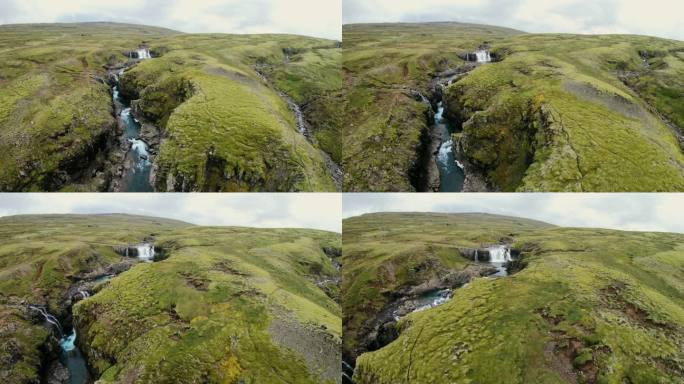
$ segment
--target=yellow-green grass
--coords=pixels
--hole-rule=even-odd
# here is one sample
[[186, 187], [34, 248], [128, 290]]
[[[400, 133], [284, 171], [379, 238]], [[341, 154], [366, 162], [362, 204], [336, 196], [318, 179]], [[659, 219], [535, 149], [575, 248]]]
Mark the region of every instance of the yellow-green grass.
[[22, 306], [27, 303], [46, 306], [51, 313], [60, 314], [63, 295], [72, 283], [71, 278], [76, 275], [104, 269], [108, 266], [121, 261], [121, 257], [114, 252], [112, 246], [138, 242], [147, 236], [177, 227], [189, 226], [189, 224], [171, 220], [122, 215], [97, 215], [89, 216], [67, 215], [46, 215], [42, 216], [15, 216], [0, 219], [0, 322], [0, 344], [7, 346], [1, 353], [0, 377], [6, 382], [23, 383], [39, 381], [39, 369], [42, 357], [40, 346], [50, 344], [50, 332], [38, 324], [32, 324], [23, 314]]
[[522, 32], [502, 28], [454, 23], [400, 24], [364, 24], [343, 26], [343, 57], [342, 62], [345, 79], [345, 96], [347, 105], [345, 110], [344, 125], [346, 132], [343, 136], [343, 163], [345, 170], [344, 189], [350, 191], [410, 191], [414, 189], [410, 183], [409, 174], [417, 159], [416, 149], [419, 144], [421, 131], [427, 129], [427, 107], [414, 99], [407, 91], [412, 88], [427, 94], [428, 83], [434, 73], [462, 64], [457, 54], [471, 51], [485, 40], [491, 41]]
[[[187, 34], [158, 28], [111, 23], [10, 25], [0, 27], [0, 146], [0, 190], [99, 190], [107, 187], [103, 179], [111, 177], [111, 166], [102, 162], [111, 148], [115, 125], [109, 88], [96, 79], [107, 77], [104, 66], [127, 62], [124, 52], [145, 44], [159, 57], [142, 63], [124, 76], [123, 94], [141, 98], [139, 110], [159, 126], [163, 134], [175, 135], [164, 141], [159, 156], [160, 173], [155, 186], [159, 189], [216, 190], [331, 191], [336, 188], [326, 169], [320, 148], [339, 160], [341, 151], [338, 138], [340, 107], [339, 96], [341, 85], [339, 67], [340, 50], [335, 41], [291, 35], [255, 35]], [[303, 108], [311, 128], [312, 145], [297, 133], [293, 114], [276, 90], [290, 94]], [[269, 77], [270, 85], [265, 84], [255, 73], [256, 65]], [[285, 48], [297, 52], [285, 62]], [[171, 118], [175, 108], [183, 104], [183, 112]], [[189, 142], [181, 142], [173, 137], [188, 138]]]
[[[400, 335], [395, 341], [376, 351], [363, 354], [356, 360], [355, 383], [418, 383], [441, 382], [478, 383], [492, 382], [511, 383], [625, 383], [682, 383], [684, 352], [684, 251], [682, 234], [638, 232], [515, 224], [510, 218], [476, 217], [472, 215], [442, 215], [451, 218], [449, 226], [429, 214], [399, 215], [364, 216], [347, 220], [359, 234], [364, 227], [371, 234], [381, 227], [418, 243], [450, 244], [454, 246], [474, 246], [507, 237], [520, 250], [527, 267], [511, 276], [497, 279], [477, 278], [465, 287], [455, 290], [452, 300], [438, 307], [406, 316], [398, 324]], [[350, 244], [356, 244], [357, 254], [363, 248], [364, 240], [356, 236]], [[368, 245], [367, 250], [377, 252], [377, 245]], [[349, 245], [345, 236], [345, 251]]]
[[674, 134], [659, 115], [681, 128], [684, 124], [684, 75], [684, 42], [634, 35], [600, 35], [530, 34], [496, 27], [453, 23], [426, 23], [422, 24], [378, 24], [346, 25], [343, 29], [344, 45], [343, 63], [347, 101], [344, 142], [345, 190], [412, 191], [410, 174], [418, 159], [417, 151], [421, 132], [427, 129], [427, 106], [414, 99], [408, 91], [412, 89], [426, 93], [431, 79], [438, 72], [464, 64], [457, 54], [471, 52], [485, 42], [500, 61], [480, 66], [457, 81], [445, 91], [445, 114], [456, 124], [464, 122], [463, 133], [454, 138], [462, 143], [464, 159], [473, 164], [472, 170], [483, 175], [492, 190], [511, 191], [678, 191], [684, 189], [684, 156]]
[[[352, 353], [359, 345], [359, 331], [362, 326], [380, 312], [384, 306], [390, 303], [391, 294], [400, 289], [417, 285], [448, 270], [459, 271], [472, 264], [469, 260], [460, 256], [459, 247], [476, 247], [497, 242], [499, 238], [514, 232], [547, 227], [548, 224], [528, 220], [485, 215], [459, 215], [406, 213], [402, 214], [389, 213], [365, 215], [343, 220], [343, 268], [342, 305], [344, 317], [344, 350]], [[467, 224], [471, 221], [482, 224], [472, 230], [467, 229]], [[426, 231], [415, 231], [423, 225]]]
[[[447, 90], [447, 108], [465, 122], [463, 137], [466, 158], [482, 169], [493, 187], [500, 191], [676, 191], [684, 189], [684, 155], [672, 131], [640, 96], [621, 82], [617, 71], [648, 71], [648, 75], [664, 82], [675, 73], [683, 74], [681, 64], [661, 69], [644, 70], [638, 53], [648, 47], [672, 55], [673, 50], [684, 49], [684, 43], [640, 36], [586, 36], [550, 35], [525, 35], [496, 42], [491, 49], [509, 52], [503, 61], [479, 67]], [[668, 84], [684, 97], [684, 84], [676, 80]], [[678, 113], [660, 110], [674, 121], [681, 118]], [[666, 96], [666, 88], [655, 89], [657, 97]], [[675, 56], [666, 56], [676, 62]]]
[[[140, 109], [162, 127], [165, 135], [158, 160], [160, 169], [155, 186], [161, 190], [177, 185], [184, 190], [260, 191], [331, 191], [335, 189], [319, 150], [297, 132], [293, 114], [276, 90], [290, 94], [299, 104], [332, 94], [339, 85], [339, 50], [332, 41], [288, 35], [187, 35], [170, 39], [161, 39], [151, 47], [165, 53], [162, 57], [144, 62], [122, 76], [123, 92], [141, 98]], [[283, 62], [285, 48], [304, 50], [298, 61]], [[276, 89], [265, 84], [257, 75], [254, 66], [271, 76]], [[207, 154], [220, 161], [219, 169], [212, 169]], [[322, 125], [328, 117], [318, 113]], [[334, 153], [335, 148], [324, 148]]]
[[[327, 355], [326, 366], [315, 365], [320, 346], [338, 352], [341, 341], [341, 312], [338, 304], [316, 285], [317, 280], [339, 275], [322, 248], [341, 248], [341, 235], [323, 231], [300, 229], [260, 229], [236, 227], [199, 227], [171, 220], [119, 215], [56, 216], [29, 216], [3, 219], [3, 243], [0, 256], [2, 281], [1, 321], [7, 331], [0, 334], [4, 345], [17, 346], [22, 352], [19, 363], [0, 367], [4, 377], [12, 382], [27, 383], [38, 377], [41, 360], [41, 346], [51, 344], [46, 328], [27, 319], [19, 303], [45, 303], [51, 312], [63, 316], [62, 299], [74, 276], [100, 269], [123, 260], [112, 250], [115, 245], [141, 242], [145, 237], [154, 236], [156, 246], [166, 259], [153, 263], [140, 263], [95, 288], [95, 294], [73, 306], [73, 322], [78, 331], [78, 342], [96, 378], [107, 383], [134, 381], [142, 383], [207, 381], [213, 383], [288, 381], [302, 383], [335, 382], [340, 374], [331, 375], [328, 366], [340, 367], [335, 355]], [[283, 332], [294, 332], [309, 349], [291, 343]], [[9, 348], [1, 361], [8, 361], [16, 349]]]
[[62, 188], [79, 189], [93, 189], [98, 187], [86, 179], [83, 185], [64, 185], [55, 181], [62, 170], [78, 168], [77, 162], [98, 146], [101, 139], [110, 135], [115, 123], [108, 87], [95, 80], [92, 76], [104, 76], [103, 66], [111, 61], [125, 60], [122, 51], [136, 48], [143, 40], [160, 38], [177, 32], [159, 28], [107, 23], [77, 24], [0, 25], [0, 166], [0, 190], [50, 190]]

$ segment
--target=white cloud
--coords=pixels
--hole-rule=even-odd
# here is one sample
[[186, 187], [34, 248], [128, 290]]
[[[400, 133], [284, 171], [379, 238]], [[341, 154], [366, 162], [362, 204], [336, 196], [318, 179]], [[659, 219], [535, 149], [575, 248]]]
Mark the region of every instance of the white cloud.
[[0, 216], [23, 214], [109, 213], [120, 213], [171, 218], [202, 225], [224, 225], [259, 227], [313, 228], [341, 232], [341, 195], [333, 193], [306, 193], [286, 194], [268, 193], [202, 194], [105, 194], [25, 193], [23, 194], [0, 194]]
[[505, 26], [529, 32], [604, 33], [627, 33], [657, 36], [684, 40], [684, 2], [680, 0], [559, 0], [550, 1], [546, 0], [425, 0], [418, 2], [407, 0], [344, 0], [343, 15], [343, 23], [382, 22], [458, 21]]
[[403, 212], [480, 212], [536, 219], [560, 226], [606, 228], [625, 230], [676, 232], [684, 233], [684, 194], [660, 194], [656, 193], [642, 194], [604, 194], [524, 193], [512, 194], [500, 193], [478, 194], [344, 194], [342, 216], [346, 218], [366, 213], [394, 211]]
[[341, 39], [341, 0], [132, 0], [2, 0], [0, 7], [0, 24], [21, 23], [47, 23], [58, 22], [103, 21], [123, 22], [159, 26], [189, 32], [244, 33], [288, 33], [337, 39]]

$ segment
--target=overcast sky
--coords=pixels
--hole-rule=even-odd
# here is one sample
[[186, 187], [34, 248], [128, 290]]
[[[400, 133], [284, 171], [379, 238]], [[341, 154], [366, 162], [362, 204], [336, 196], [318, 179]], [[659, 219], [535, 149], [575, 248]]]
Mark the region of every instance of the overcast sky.
[[344, 0], [343, 15], [343, 23], [387, 22], [460, 21], [505, 26], [529, 32], [608, 33], [624, 33], [648, 35], [684, 40], [684, 1], [680, 0], [420, 0]]
[[628, 230], [678, 232], [684, 234], [684, 194], [658, 194], [654, 193], [642, 194], [533, 194], [529, 193], [507, 194], [499, 193], [477, 194], [405, 194], [344, 194], [343, 199], [343, 217], [357, 216], [364, 213], [390, 211], [429, 212], [482, 212], [534, 219], [561, 226], [605, 228]]
[[313, 228], [341, 232], [341, 194], [325, 193], [301, 193], [279, 194], [266, 193], [196, 194], [109, 194], [105, 193], [81, 194], [51, 193], [35, 194], [23, 193], [21, 194], [0, 194], [0, 216], [23, 214], [84, 213], [121, 213], [171, 218], [202, 225], [228, 225], [258, 227], [280, 227]]
[[169, 28], [185, 32], [260, 33], [289, 33], [341, 40], [341, 0], [134, 0], [0, 0], [0, 24], [25, 23], [79, 22], [88, 21], [109, 21], [151, 25]]

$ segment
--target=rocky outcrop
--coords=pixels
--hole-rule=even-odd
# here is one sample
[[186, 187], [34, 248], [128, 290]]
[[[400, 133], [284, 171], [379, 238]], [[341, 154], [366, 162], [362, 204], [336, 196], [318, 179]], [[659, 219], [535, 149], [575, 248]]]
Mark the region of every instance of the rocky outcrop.
[[415, 148], [416, 155], [409, 168], [409, 176], [411, 184], [416, 191], [423, 192], [434, 190], [435, 183], [439, 188], [439, 172], [434, 161], [433, 133], [431, 128], [434, 121], [434, 112], [430, 100], [420, 92], [416, 90], [409, 90], [407, 95], [425, 106], [424, 115], [428, 124], [424, 125], [420, 132], [420, 140], [418, 144]]
[[459, 248], [459, 251], [462, 256], [473, 261], [488, 262], [490, 257], [489, 250], [485, 248]]
[[125, 257], [131, 257], [133, 258], [138, 256], [138, 250], [135, 246], [127, 245], [123, 245], [121, 246], [117, 246], [113, 247], [114, 251], [118, 254]]
[[68, 370], [62, 363], [55, 359], [50, 365], [47, 370], [46, 377], [47, 375], [46, 382], [48, 384], [64, 384], [69, 383], [70, 374]]

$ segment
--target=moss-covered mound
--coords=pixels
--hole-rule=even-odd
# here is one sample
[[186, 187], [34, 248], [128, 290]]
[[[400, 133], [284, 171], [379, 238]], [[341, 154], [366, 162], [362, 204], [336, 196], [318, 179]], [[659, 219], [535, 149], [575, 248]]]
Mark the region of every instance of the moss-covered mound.
[[[311, 103], [311, 109], [320, 119], [311, 136], [320, 137], [331, 152], [339, 152], [338, 147], [331, 144], [337, 132], [332, 119], [320, 110], [329, 96], [341, 87], [339, 71], [339, 50], [333, 41], [295, 36], [263, 35], [251, 36], [204, 35], [186, 35], [155, 41], [151, 46], [152, 51], [164, 52], [161, 57], [144, 61], [122, 76], [122, 95], [136, 101], [137, 110], [161, 128], [163, 137], [157, 161], [158, 168], [155, 184], [156, 190], [197, 191], [330, 191], [336, 189], [320, 150], [300, 134], [290, 107], [278, 91], [288, 93], [300, 104]], [[257, 71], [273, 78], [271, 85], [258, 75]], [[288, 49], [301, 53], [289, 57]]]
[[[493, 51], [507, 52], [503, 61], [481, 66], [447, 89], [445, 99], [450, 114], [457, 120], [463, 122], [463, 133], [459, 135], [464, 158], [483, 174], [493, 189], [511, 191], [684, 191], [684, 139], [679, 128], [684, 127], [684, 42], [637, 36], [526, 35], [492, 43]], [[653, 58], [645, 57], [645, 48], [654, 49], [658, 56]]]
[[[428, 147], [420, 142], [420, 132], [427, 128], [426, 112], [430, 108], [408, 90], [417, 90], [428, 96], [436, 94], [433, 79], [446, 74], [458, 74], [444, 91], [445, 115], [463, 131], [453, 137], [467, 172], [483, 177], [488, 189], [512, 191], [684, 191], [684, 102], [684, 42], [642, 36], [600, 35], [527, 34], [486, 26], [432, 23], [428, 24], [354, 25], [344, 27], [345, 49], [343, 64], [349, 80], [349, 140], [345, 141], [346, 189], [411, 190], [411, 171], [422, 172], [419, 155]], [[479, 46], [492, 51], [493, 63], [478, 65], [465, 62]]]
[[[14, 229], [4, 237], [2, 259], [2, 313], [0, 333], [5, 348], [0, 359], [0, 375], [9, 382], [34, 383], [54, 355], [55, 343], [38, 319], [25, 309], [26, 304], [44, 305], [64, 323], [72, 322], [77, 331], [77, 344], [84, 355], [93, 377], [104, 383], [124, 383], [197, 382], [218, 383], [259, 382], [334, 383], [340, 380], [341, 313], [332, 288], [339, 280], [339, 273], [335, 267], [341, 245], [340, 235], [322, 231], [298, 229], [261, 229], [222, 227], [200, 227], [159, 219], [114, 216], [4, 218]], [[70, 286], [125, 258], [113, 252], [116, 245], [140, 242], [153, 239], [161, 260], [153, 263], [136, 263], [107, 282], [95, 286], [90, 297], [67, 307], [64, 301]], [[35, 278], [37, 271], [59, 282], [46, 285]], [[39, 264], [43, 257], [55, 264]], [[69, 240], [80, 252], [70, 251]], [[16, 249], [21, 249], [21, 260], [17, 259]]]
[[[354, 378], [356, 383], [422, 383], [445, 382], [474, 383], [681, 383], [684, 374], [684, 236], [677, 234], [552, 227], [509, 218], [475, 215], [384, 214], [363, 216], [346, 220], [344, 230], [351, 226], [357, 235], [348, 239], [345, 233], [344, 248], [353, 247], [352, 260], [359, 260], [362, 253], [371, 256], [386, 248], [377, 243], [384, 237], [404, 240], [407, 244], [460, 247], [471, 247], [503, 240], [519, 250], [525, 268], [513, 275], [496, 279], [474, 277], [467, 286], [455, 290], [451, 300], [438, 307], [408, 315], [399, 321], [397, 339], [376, 351], [365, 353], [357, 358]], [[379, 289], [377, 274], [366, 279], [363, 290]], [[344, 253], [343, 262], [351, 264]]]
[[[161, 191], [332, 191], [336, 189], [328, 156], [338, 161], [342, 153], [338, 142], [341, 78], [339, 70], [340, 50], [336, 41], [289, 35], [195, 35], [139, 26], [94, 23], [29, 26], [1, 26], [0, 47], [6, 47], [0, 55], [0, 130], [2, 150], [0, 178], [0, 190], [96, 190], [107, 189], [117, 166], [110, 158], [118, 137], [108, 85], [107, 69], [134, 64], [121, 78], [121, 94], [131, 100], [135, 113], [157, 126], [160, 149], [154, 148], [155, 176], [154, 187]], [[137, 63], [126, 56], [140, 46], [148, 47], [154, 58]], [[301, 108], [307, 136], [300, 134], [296, 116], [288, 98]]]

